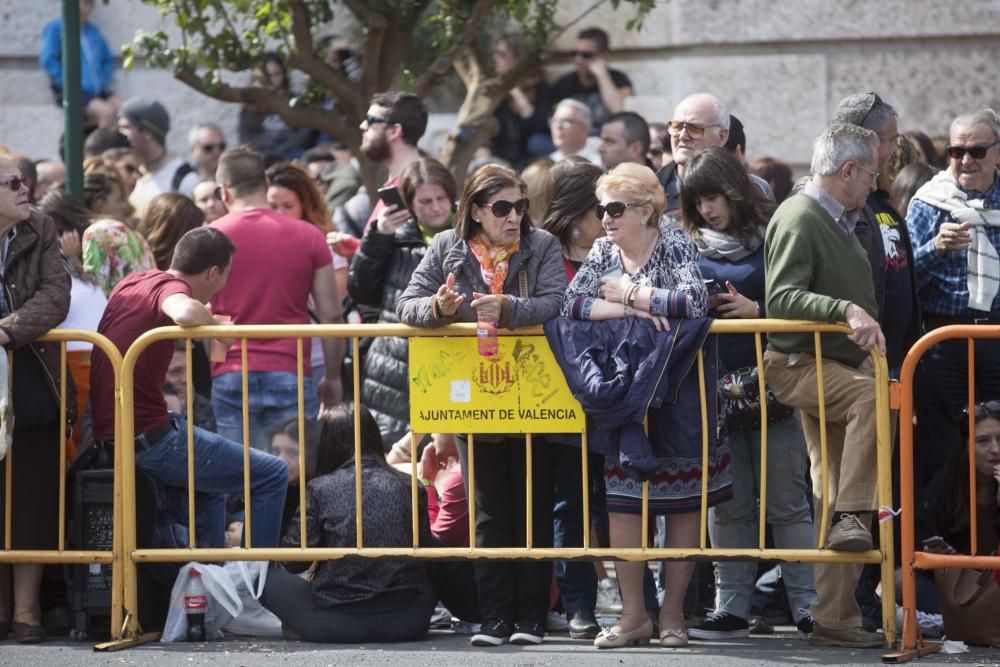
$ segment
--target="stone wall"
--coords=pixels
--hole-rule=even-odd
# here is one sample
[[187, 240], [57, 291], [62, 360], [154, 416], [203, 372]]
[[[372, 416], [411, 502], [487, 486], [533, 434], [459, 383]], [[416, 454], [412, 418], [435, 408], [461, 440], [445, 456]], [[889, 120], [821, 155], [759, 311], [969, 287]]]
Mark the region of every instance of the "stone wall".
[[[637, 94], [628, 104], [651, 120], [668, 120], [676, 103], [687, 94], [706, 90], [717, 95], [746, 124], [749, 156], [774, 155], [802, 169], [808, 162], [812, 140], [829, 121], [833, 108], [845, 94], [875, 90], [899, 111], [901, 130], [920, 129], [932, 135], [945, 134], [950, 119], [959, 112], [986, 106], [1000, 107], [1000, 92], [992, 84], [1000, 53], [1000, 1], [965, 0], [955, 3], [928, 0], [674, 0], [660, 2], [639, 32], [625, 32], [624, 25], [632, 10], [625, 6], [616, 11], [607, 6], [590, 13], [556, 42], [552, 76], [567, 69], [576, 29], [590, 24], [604, 27], [612, 35], [613, 65], [631, 76]], [[60, 0], [0, 0], [0, 142], [36, 157], [52, 156], [62, 128], [61, 112], [52, 101], [46, 79], [36, 62], [41, 28], [60, 12]], [[186, 152], [186, 130], [204, 118], [221, 124], [233, 143], [238, 108], [197, 95], [165, 73], [140, 68], [116, 75], [115, 90], [124, 97], [139, 93], [161, 98], [172, 114], [171, 150]], [[114, 49], [130, 40], [136, 28], [160, 29], [158, 13], [136, 0], [111, 0], [107, 6], [99, 2], [93, 17]], [[594, 3], [590, 0], [564, 0], [559, 15], [569, 20]], [[434, 118], [434, 145], [441, 140], [451, 117]]]

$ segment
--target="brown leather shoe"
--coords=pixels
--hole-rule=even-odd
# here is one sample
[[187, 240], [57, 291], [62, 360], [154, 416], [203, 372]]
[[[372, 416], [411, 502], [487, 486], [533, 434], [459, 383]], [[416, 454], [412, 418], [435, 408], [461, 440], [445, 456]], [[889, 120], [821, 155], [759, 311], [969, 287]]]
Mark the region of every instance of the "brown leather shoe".
[[817, 622], [814, 622], [813, 630], [809, 640], [811, 646], [861, 648], [880, 648], [885, 647], [885, 636], [881, 634], [867, 631], [860, 627], [855, 627], [839, 630], [825, 628]]
[[13, 622], [12, 627], [16, 640], [21, 644], [36, 644], [45, 641], [46, 637], [46, 633], [43, 627], [39, 625], [32, 625], [24, 623]]

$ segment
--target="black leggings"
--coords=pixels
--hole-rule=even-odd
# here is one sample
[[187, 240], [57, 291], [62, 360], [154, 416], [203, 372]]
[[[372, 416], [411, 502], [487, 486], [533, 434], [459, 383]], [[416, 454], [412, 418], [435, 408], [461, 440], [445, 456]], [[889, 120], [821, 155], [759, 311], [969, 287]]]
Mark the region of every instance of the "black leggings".
[[423, 638], [428, 631], [430, 618], [435, 606], [435, 596], [429, 584], [410, 590], [384, 593], [368, 600], [331, 607], [316, 607], [309, 582], [278, 567], [269, 571], [261, 602], [282, 621], [283, 626], [306, 641], [328, 643], [380, 643], [413, 641]]

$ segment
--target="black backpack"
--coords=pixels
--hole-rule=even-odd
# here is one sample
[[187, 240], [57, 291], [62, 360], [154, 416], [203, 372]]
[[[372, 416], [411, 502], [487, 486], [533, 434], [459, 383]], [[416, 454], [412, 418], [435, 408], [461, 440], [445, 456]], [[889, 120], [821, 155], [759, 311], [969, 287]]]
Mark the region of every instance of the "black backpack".
[[181, 184], [187, 175], [195, 171], [194, 167], [187, 162], [183, 162], [176, 170], [172, 178], [171, 185], [171, 192], [178, 192]]

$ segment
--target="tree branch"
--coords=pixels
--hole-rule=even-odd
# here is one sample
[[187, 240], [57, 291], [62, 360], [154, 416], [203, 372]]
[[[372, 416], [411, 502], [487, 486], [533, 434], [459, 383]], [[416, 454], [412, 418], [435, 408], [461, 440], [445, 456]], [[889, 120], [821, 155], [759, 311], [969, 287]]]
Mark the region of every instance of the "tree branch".
[[219, 101], [248, 105], [256, 111], [279, 115], [290, 127], [307, 127], [319, 130], [336, 137], [351, 145], [357, 143], [357, 138], [351, 133], [348, 125], [339, 115], [318, 107], [293, 107], [286, 96], [273, 90], [257, 86], [241, 87], [232, 86], [224, 83], [217, 86], [208, 86], [191, 68], [181, 67], [174, 71], [174, 78], [198, 92]]
[[356, 87], [338, 70], [332, 67], [316, 55], [312, 33], [312, 24], [309, 12], [302, 0], [289, 0], [289, 8], [291, 13], [295, 52], [289, 56], [288, 66], [298, 69], [329, 90], [356, 116], [365, 107], [366, 102]]
[[469, 16], [457, 41], [450, 51], [438, 57], [427, 69], [418, 80], [415, 89], [417, 96], [425, 97], [434, 86], [447, 75], [459, 55], [470, 49], [486, 21], [490, 12], [495, 4], [495, 0], [477, 0], [471, 11]]

